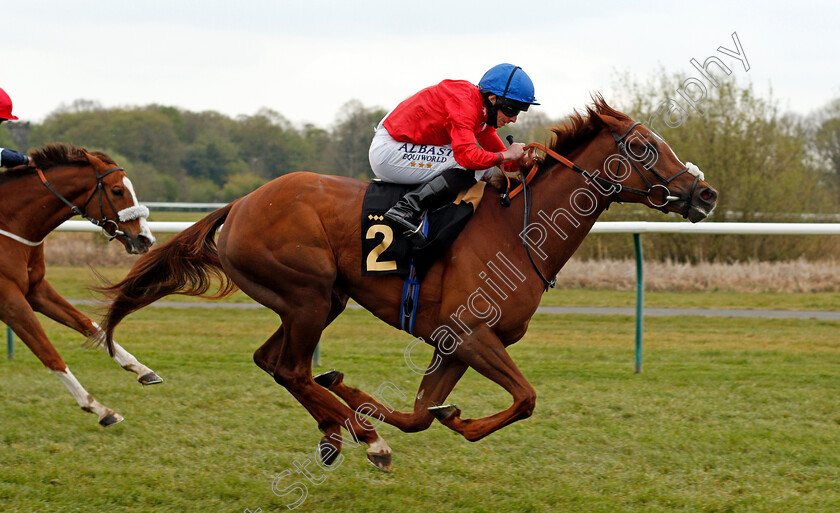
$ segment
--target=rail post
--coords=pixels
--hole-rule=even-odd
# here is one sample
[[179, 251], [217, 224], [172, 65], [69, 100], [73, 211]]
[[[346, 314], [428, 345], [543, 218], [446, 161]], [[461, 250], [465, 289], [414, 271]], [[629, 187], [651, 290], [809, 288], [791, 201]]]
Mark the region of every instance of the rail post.
[[640, 233], [633, 233], [636, 264], [636, 325], [635, 348], [635, 373], [640, 374], [642, 371], [642, 354], [643, 332], [644, 310], [644, 287], [643, 264], [643, 256]]
[[14, 333], [12, 329], [7, 325], [7, 358], [12, 359], [14, 355]]

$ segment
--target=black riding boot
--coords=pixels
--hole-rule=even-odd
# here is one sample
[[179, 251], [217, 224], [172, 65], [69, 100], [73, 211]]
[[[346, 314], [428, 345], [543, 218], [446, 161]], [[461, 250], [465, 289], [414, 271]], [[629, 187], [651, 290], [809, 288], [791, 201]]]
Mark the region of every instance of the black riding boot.
[[409, 236], [415, 246], [421, 246], [425, 241], [425, 237], [420, 230], [420, 225], [423, 213], [440, 207], [453, 200], [460, 191], [475, 184], [473, 172], [462, 168], [452, 168], [444, 172], [418, 188], [409, 192], [392, 207], [384, 216], [399, 227], [405, 230], [405, 235]]

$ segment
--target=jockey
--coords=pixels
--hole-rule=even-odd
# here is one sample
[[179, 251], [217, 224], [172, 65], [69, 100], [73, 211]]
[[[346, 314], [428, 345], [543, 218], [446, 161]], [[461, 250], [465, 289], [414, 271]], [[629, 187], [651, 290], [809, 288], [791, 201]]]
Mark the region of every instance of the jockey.
[[[5, 167], [9, 168], [24, 165], [31, 165], [31, 161], [30, 157], [8, 149], [0, 148], [0, 167]], [[8, 120], [17, 120], [20, 119], [12, 114], [12, 101], [6, 92], [0, 87], [0, 124]]]
[[530, 105], [536, 105], [533, 82], [520, 67], [509, 64], [498, 64], [485, 73], [477, 86], [467, 81], [446, 80], [422, 90], [401, 103], [382, 120], [376, 130], [369, 152], [370, 163], [374, 174], [385, 182], [422, 185], [408, 193], [384, 215], [387, 219], [406, 232], [417, 246], [426, 241], [420, 230], [422, 213], [439, 207], [453, 200], [460, 191], [473, 185], [495, 166], [504, 166], [509, 169], [524, 155], [524, 143], [515, 143], [506, 149], [495, 129], [516, 121], [519, 113], [528, 110]]

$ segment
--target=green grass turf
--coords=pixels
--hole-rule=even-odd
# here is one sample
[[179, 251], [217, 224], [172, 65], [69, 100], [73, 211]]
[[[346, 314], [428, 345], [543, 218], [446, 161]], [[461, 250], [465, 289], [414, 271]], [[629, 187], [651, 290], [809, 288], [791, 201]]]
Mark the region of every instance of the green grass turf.
[[[712, 292], [646, 292], [645, 297], [645, 307], [724, 308], [780, 309], [791, 310], [840, 310], [840, 293], [835, 292], [813, 293], [745, 293], [726, 291], [714, 291]], [[552, 289], [544, 295], [541, 305], [548, 306], [635, 307], [635, 291], [621, 291], [578, 289]], [[47, 277], [56, 289], [66, 297], [76, 299], [99, 299], [97, 295], [91, 291], [90, 287], [98, 282], [94, 272], [89, 269], [69, 266], [49, 266], [47, 270]], [[99, 268], [95, 270], [107, 279], [114, 282], [124, 277], [128, 272], [128, 268]], [[238, 291], [223, 301], [242, 302], [250, 302], [250, 298]], [[185, 296], [170, 296], [166, 301], [204, 301], [204, 299]]]
[[[669, 292], [644, 292], [645, 307], [670, 308], [772, 309], [789, 310], [840, 310], [840, 292], [792, 293], [752, 293], [715, 290], [717, 291]], [[635, 307], [636, 302], [635, 291], [622, 291], [579, 289], [553, 289], [545, 294], [541, 303], [545, 306]]]
[[[80, 411], [64, 388], [21, 344], [14, 360], [0, 362], [0, 512], [102, 512], [202, 512], [283, 511], [299, 495], [276, 496], [271, 482], [288, 470], [291, 474], [276, 482], [279, 490], [298, 482], [306, 485], [308, 495], [296, 511], [331, 512], [531, 511], [608, 512], [823, 512], [840, 510], [840, 453], [836, 450], [840, 429], [840, 323], [792, 319], [652, 318], [646, 320], [645, 373], [633, 374], [633, 321], [630, 317], [536, 315], [525, 338], [509, 350], [539, 395], [534, 415], [472, 444], [437, 423], [422, 433], [405, 434], [387, 425], [377, 429], [394, 450], [394, 473], [384, 475], [366, 462], [363, 449], [344, 448], [342, 464], [326, 474], [311, 462], [320, 433], [304, 408], [251, 361], [251, 354], [276, 328], [279, 320], [267, 310], [147, 309], [131, 315], [118, 329], [118, 341], [167, 380], [163, 384], [144, 388], [100, 351], [82, 348], [78, 334], [45, 320], [48, 333], [79, 380], [101, 402], [126, 416], [125, 422], [106, 429], [99, 427], [94, 416]], [[394, 383], [408, 398], [388, 397], [395, 407], [408, 410], [420, 379], [403, 362], [403, 351], [411, 339], [362, 311], [347, 311], [326, 331], [322, 346], [323, 367], [341, 369], [348, 384], [373, 392], [384, 382]], [[470, 370], [450, 397], [468, 418], [489, 415], [510, 405], [506, 392]], [[296, 472], [295, 464], [307, 461], [317, 486]]]

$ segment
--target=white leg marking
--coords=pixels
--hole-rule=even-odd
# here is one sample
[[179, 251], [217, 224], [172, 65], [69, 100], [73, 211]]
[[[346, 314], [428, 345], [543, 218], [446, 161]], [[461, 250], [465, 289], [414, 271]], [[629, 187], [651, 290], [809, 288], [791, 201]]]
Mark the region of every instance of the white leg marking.
[[96, 414], [100, 420], [110, 414], [114, 415], [118, 420], [122, 420], [121, 416], [115, 412], [97, 402], [81, 385], [67, 367], [64, 372], [51, 370], [66, 387], [82, 409], [89, 412]]
[[[132, 371], [141, 377], [154, 371], [141, 363], [131, 354], [114, 341], [114, 354], [113, 359], [124, 369]], [[93, 322], [94, 327], [97, 329], [97, 333], [92, 337], [101, 349], [106, 349], [104, 332], [97, 323]]]
[[63, 372], [51, 370], [67, 388], [79, 405], [83, 409], [97, 403], [92, 396], [84, 389], [68, 368]]
[[391, 449], [382, 437], [378, 436], [377, 440], [370, 444], [369, 448], [366, 452], [370, 454], [391, 454]]

